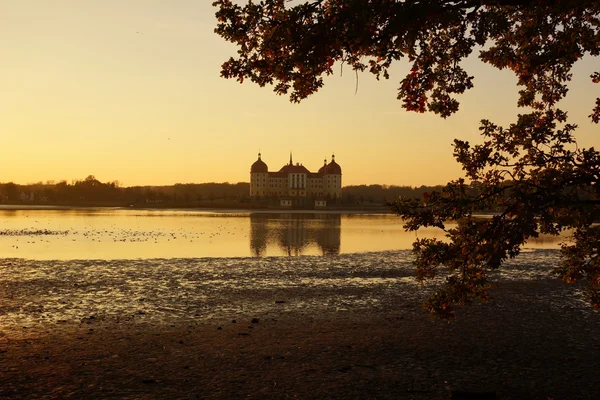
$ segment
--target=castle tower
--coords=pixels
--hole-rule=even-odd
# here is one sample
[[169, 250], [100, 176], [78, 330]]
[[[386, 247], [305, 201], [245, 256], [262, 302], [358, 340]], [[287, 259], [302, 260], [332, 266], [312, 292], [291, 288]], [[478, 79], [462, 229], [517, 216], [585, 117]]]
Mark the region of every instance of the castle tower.
[[324, 191], [325, 195], [334, 198], [341, 198], [342, 194], [342, 174], [341, 167], [336, 163], [334, 154], [332, 154], [332, 158], [331, 162], [322, 168], [323, 172], [324, 187]]
[[258, 153], [258, 159], [252, 164], [250, 174], [250, 196], [266, 196], [268, 193], [268, 166], [262, 161], [261, 157], [261, 153]]

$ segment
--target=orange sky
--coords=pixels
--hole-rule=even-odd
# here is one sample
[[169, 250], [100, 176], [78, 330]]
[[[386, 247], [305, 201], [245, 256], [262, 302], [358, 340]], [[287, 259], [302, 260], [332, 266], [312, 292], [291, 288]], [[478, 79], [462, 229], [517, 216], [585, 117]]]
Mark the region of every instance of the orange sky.
[[[478, 142], [478, 121], [484, 117], [500, 124], [515, 120], [517, 88], [511, 72], [494, 70], [472, 58], [466, 61], [467, 70], [475, 76], [475, 88], [462, 97], [461, 111], [445, 121], [435, 115], [406, 113], [396, 99], [396, 90], [408, 65], [396, 64], [390, 80], [377, 82], [371, 74], [360, 74], [358, 94], [355, 94], [355, 75], [349, 70], [326, 79], [325, 88], [299, 105], [249, 82], [242, 85], [219, 77], [220, 64], [237, 50], [214, 33], [214, 11], [209, 0], [52, 0], [0, 0], [0, 51], [3, 56], [0, 81], [0, 182], [32, 183], [37, 181], [82, 179], [90, 173], [102, 181], [119, 180], [124, 185], [249, 181], [249, 169], [259, 150], [271, 170], [277, 170], [288, 160], [291, 149], [295, 160], [316, 171], [333, 152], [343, 169], [343, 185], [370, 183], [406, 185], [440, 184], [462, 175], [452, 156], [451, 141], [456, 137]], [[589, 76], [599, 60], [589, 58], [575, 66], [573, 83], [565, 107], [580, 127], [578, 136], [582, 146], [599, 146], [598, 127], [587, 119], [600, 88], [590, 84]]]

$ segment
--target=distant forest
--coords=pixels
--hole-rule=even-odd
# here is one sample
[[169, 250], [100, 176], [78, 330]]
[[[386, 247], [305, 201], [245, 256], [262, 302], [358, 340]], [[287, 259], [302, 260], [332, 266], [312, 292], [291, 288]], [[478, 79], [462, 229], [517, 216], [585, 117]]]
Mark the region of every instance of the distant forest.
[[[254, 199], [249, 197], [249, 182], [229, 183], [176, 184], [168, 186], [142, 186], [122, 187], [118, 181], [103, 183], [91, 175], [82, 180], [75, 180], [70, 183], [66, 181], [40, 183], [21, 185], [13, 183], [0, 183], [0, 203], [7, 204], [102, 206], [125, 206], [132, 205], [140, 207], [148, 206], [160, 207], [259, 207], [273, 203], [272, 199]], [[330, 200], [331, 203], [360, 206], [380, 206], [393, 201], [400, 196], [419, 197], [424, 193], [441, 187], [420, 187], [377, 185], [357, 185], [342, 187], [342, 198], [337, 201]]]

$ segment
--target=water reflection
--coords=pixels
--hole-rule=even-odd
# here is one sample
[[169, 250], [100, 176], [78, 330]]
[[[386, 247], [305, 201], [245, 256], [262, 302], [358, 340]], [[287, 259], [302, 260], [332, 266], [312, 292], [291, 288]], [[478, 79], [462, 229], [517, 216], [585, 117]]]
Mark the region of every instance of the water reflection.
[[290, 256], [296, 256], [314, 252], [313, 247], [317, 248], [322, 255], [336, 255], [340, 253], [341, 241], [341, 214], [301, 214], [295, 213], [273, 214], [260, 214], [250, 214], [250, 246], [252, 254], [256, 257], [261, 257], [267, 254], [267, 247], [277, 246], [281, 251]]
[[[117, 259], [180, 258], [319, 255], [329, 255], [411, 249], [416, 238], [429, 238], [446, 239], [444, 232], [436, 228], [425, 228], [415, 232], [406, 232], [400, 219], [393, 215], [338, 214], [289, 212], [280, 214], [242, 211], [226, 213], [190, 210], [129, 210], [101, 209], [55, 210], [3, 210], [0, 206], [0, 258], [55, 259]], [[559, 242], [568, 239], [566, 231], [562, 237], [542, 237], [528, 241], [524, 248], [559, 248]]]

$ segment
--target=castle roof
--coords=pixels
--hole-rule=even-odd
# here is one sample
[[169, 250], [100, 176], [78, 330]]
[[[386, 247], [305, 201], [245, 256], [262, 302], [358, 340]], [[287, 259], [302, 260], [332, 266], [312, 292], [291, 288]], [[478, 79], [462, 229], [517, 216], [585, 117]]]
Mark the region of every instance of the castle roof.
[[261, 155], [259, 152], [258, 156], [258, 160], [253, 163], [251, 167], [251, 173], [268, 173], [268, 166], [261, 159]]
[[325, 158], [324, 163], [324, 164], [318, 171], [319, 174], [325, 174], [325, 173], [327, 166], [327, 162]]
[[309, 174], [310, 172], [307, 168], [302, 165], [298, 164], [294, 165], [287, 164], [282, 167], [279, 172], [282, 173], [288, 174], [293, 173], [302, 173]]
[[278, 172], [269, 172], [267, 164], [262, 161], [260, 152], [257, 161], [254, 162], [251, 167], [251, 173], [268, 173], [270, 177], [286, 178], [288, 174], [297, 173], [305, 174], [309, 177], [314, 178], [321, 177], [324, 175], [341, 175], [342, 173], [340, 165], [335, 162], [335, 155], [332, 155], [332, 159], [330, 163], [327, 163], [327, 160], [324, 161], [324, 165], [316, 172], [311, 172], [305, 167], [299, 163], [293, 164], [291, 153], [290, 156], [290, 162], [282, 167]]
[[333, 174], [340, 175], [342, 174], [341, 169], [341, 167], [336, 163], [334, 159], [332, 159], [332, 161], [326, 166], [324, 174]]
[[332, 155], [332, 160], [328, 165], [326, 160], [324, 160], [324, 165], [320, 168], [318, 172], [319, 174], [328, 175], [334, 174], [336, 175], [340, 175], [342, 174], [340, 165], [335, 162], [335, 155]]

